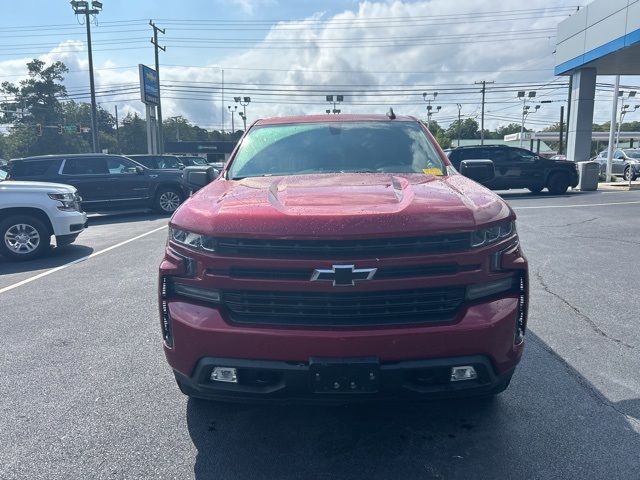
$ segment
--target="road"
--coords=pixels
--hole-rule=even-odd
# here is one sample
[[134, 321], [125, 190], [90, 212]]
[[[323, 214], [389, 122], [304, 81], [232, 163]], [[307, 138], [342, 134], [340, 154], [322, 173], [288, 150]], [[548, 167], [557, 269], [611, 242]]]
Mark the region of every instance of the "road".
[[51, 258], [25, 264], [0, 263], [0, 324], [3, 340], [0, 386], [0, 479], [309, 479], [541, 479], [640, 479], [640, 311], [638, 252], [640, 241], [640, 192], [577, 193], [562, 197], [503, 194], [517, 212], [520, 236], [531, 265], [531, 304], [526, 353], [509, 389], [494, 401], [454, 401], [409, 405], [376, 405], [323, 408], [296, 406], [281, 407], [214, 404], [186, 399], [177, 389], [162, 354], [156, 303], [156, 271], [166, 239], [166, 219], [142, 214], [99, 218], [81, 238], [79, 244], [54, 254]]

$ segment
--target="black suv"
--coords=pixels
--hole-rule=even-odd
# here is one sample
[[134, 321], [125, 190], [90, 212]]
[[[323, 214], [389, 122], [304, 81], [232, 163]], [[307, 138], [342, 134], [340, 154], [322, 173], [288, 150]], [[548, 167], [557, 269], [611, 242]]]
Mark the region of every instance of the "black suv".
[[564, 194], [570, 186], [575, 187], [578, 183], [578, 171], [575, 162], [564, 160], [552, 160], [544, 158], [529, 150], [514, 147], [499, 145], [476, 145], [444, 150], [455, 169], [459, 169], [461, 160], [480, 159], [488, 159], [493, 161], [495, 169], [495, 179], [484, 183], [487, 187], [496, 190], [520, 188], [526, 188], [534, 193], [538, 193], [546, 187], [551, 194]]
[[126, 157], [106, 154], [76, 154], [72, 155], [51, 155], [10, 160], [8, 167], [8, 179], [61, 183], [76, 187], [82, 199], [82, 207], [88, 211], [134, 208], [152, 208], [161, 213], [171, 214], [189, 194], [181, 184], [182, 171], [178, 170], [162, 170], [150, 169]]

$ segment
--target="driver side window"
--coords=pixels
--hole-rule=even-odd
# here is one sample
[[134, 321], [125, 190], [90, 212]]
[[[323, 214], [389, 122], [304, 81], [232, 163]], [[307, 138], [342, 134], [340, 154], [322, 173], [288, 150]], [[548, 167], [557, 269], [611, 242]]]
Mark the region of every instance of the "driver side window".
[[127, 162], [122, 159], [112, 158], [107, 158], [107, 167], [110, 174], [128, 174], [135, 173], [135, 166]]
[[616, 159], [623, 159], [623, 155], [621, 151], [620, 150], [616, 150], [614, 154], [613, 153], [613, 158]]

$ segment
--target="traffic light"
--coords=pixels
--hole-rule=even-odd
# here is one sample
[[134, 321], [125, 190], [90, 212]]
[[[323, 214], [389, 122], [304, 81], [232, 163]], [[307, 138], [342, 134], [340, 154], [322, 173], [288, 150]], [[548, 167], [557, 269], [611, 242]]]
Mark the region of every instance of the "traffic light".
[[59, 135], [63, 135], [64, 131], [64, 125], [60, 124], [58, 126], [58, 133]]
[[36, 133], [38, 137], [41, 137], [42, 135], [42, 124], [36, 124]]

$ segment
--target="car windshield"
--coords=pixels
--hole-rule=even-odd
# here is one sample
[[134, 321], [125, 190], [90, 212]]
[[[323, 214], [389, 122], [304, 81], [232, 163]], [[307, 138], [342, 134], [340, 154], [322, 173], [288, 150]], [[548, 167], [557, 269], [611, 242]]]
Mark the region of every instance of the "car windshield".
[[248, 177], [358, 172], [369, 173], [421, 173], [435, 175], [445, 175], [446, 169], [436, 150], [417, 122], [324, 122], [259, 126], [251, 129], [242, 144], [230, 167], [229, 178], [238, 179]]
[[640, 150], [635, 150], [635, 149], [633, 150], [625, 150], [626, 155], [631, 158], [640, 159]]
[[206, 165], [207, 163], [205, 159], [204, 158], [196, 157], [191, 157], [184, 160], [191, 163], [194, 165]]

